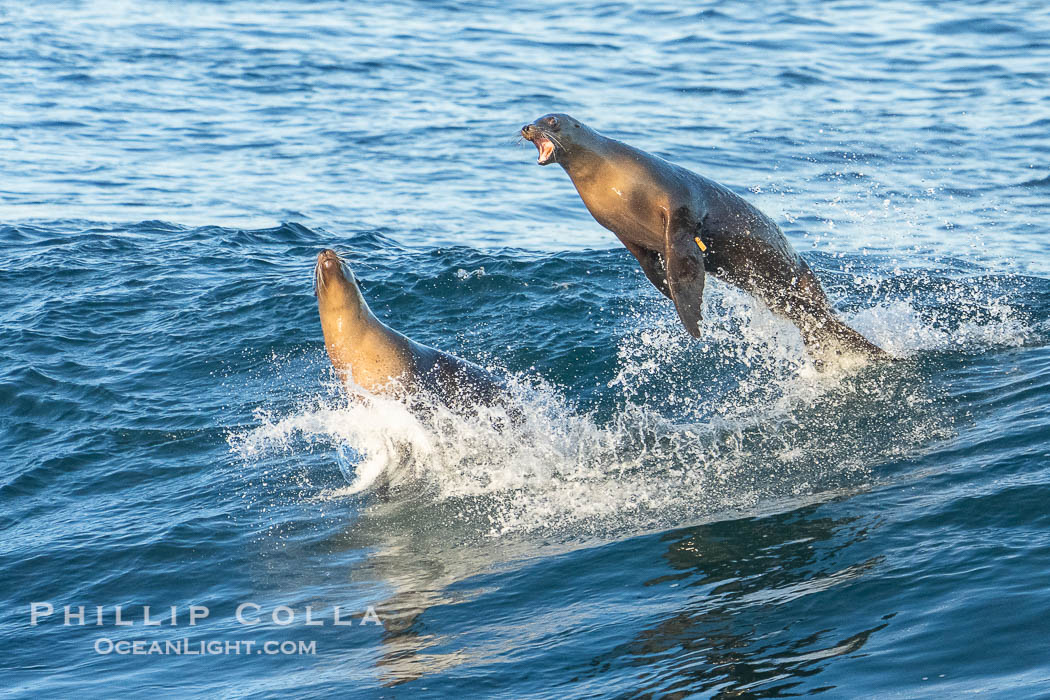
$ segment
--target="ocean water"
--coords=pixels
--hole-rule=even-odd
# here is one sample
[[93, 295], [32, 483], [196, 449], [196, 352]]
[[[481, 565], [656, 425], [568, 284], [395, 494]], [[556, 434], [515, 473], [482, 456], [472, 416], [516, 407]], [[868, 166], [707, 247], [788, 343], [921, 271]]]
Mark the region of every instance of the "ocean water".
[[[12, 697], [595, 697], [1034, 697], [1050, 695], [1050, 18], [1046, 2], [598, 3], [509, 5], [498, 2], [146, 2], [0, 2], [0, 460], [0, 694]], [[772, 216], [815, 270], [846, 320], [903, 360], [888, 365], [817, 370], [795, 331], [731, 287], [708, 284], [703, 339], [693, 341], [626, 251], [589, 216], [562, 170], [535, 166], [535, 148], [516, 139], [521, 125], [548, 111], [566, 111], [600, 130], [725, 183]], [[506, 377], [525, 420], [503, 428], [439, 411], [423, 417], [390, 400], [350, 401], [327, 364], [311, 283], [315, 253], [328, 246], [343, 252], [377, 315], [411, 337], [471, 359]]]

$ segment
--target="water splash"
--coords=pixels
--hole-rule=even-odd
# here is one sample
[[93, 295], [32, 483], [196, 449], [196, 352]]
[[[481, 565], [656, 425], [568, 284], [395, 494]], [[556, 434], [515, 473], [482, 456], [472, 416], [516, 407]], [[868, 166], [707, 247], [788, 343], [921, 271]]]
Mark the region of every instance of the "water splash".
[[[958, 291], [965, 286], [947, 286], [933, 311], [907, 296], [845, 315], [847, 320], [893, 353], [913, 360], [889, 365], [816, 367], [806, 354], [798, 331], [741, 293], [722, 285], [711, 285], [703, 342], [685, 339], [669, 310], [641, 308], [624, 319], [626, 329], [617, 346], [617, 371], [591, 407], [582, 408], [566, 396], [574, 393], [525, 374], [510, 377], [511, 391], [523, 417], [513, 422], [497, 408], [472, 417], [451, 413], [432, 397], [422, 397], [428, 411], [411, 411], [401, 402], [352, 390], [349, 399], [339, 392], [282, 416], [259, 414], [259, 426], [230, 437], [231, 446], [246, 460], [274, 452], [293, 454], [307, 445], [327, 450], [352, 478], [346, 487], [322, 490], [317, 497], [331, 502], [371, 493], [433, 505], [489, 535], [561, 531], [610, 533], [680, 525], [753, 509], [783, 499], [805, 499], [870, 483], [878, 466], [917, 454], [952, 435], [954, 416], [923, 382], [922, 350], [946, 351], [1022, 343], [1030, 330], [1005, 299]], [[357, 455], [347, 464], [347, 447]]]

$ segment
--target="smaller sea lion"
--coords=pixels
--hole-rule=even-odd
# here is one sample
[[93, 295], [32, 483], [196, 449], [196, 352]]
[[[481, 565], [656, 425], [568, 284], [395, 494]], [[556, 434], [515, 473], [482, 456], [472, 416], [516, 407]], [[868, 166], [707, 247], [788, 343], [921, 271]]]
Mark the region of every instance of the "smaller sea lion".
[[353, 275], [335, 251], [325, 249], [318, 255], [315, 267], [315, 289], [327, 353], [336, 371], [369, 392], [410, 398], [422, 389], [438, 397], [450, 408], [469, 411], [480, 404], [488, 406], [503, 402], [505, 395], [504, 385], [490, 373], [475, 364], [410, 339], [379, 321], [369, 308]]

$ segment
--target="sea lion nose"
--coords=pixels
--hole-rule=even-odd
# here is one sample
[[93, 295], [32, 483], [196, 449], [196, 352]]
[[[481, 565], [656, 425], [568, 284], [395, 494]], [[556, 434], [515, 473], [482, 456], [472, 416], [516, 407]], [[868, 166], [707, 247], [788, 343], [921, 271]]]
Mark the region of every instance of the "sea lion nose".
[[339, 267], [339, 257], [335, 252], [329, 249], [325, 249], [318, 254], [317, 263], [318, 268], [328, 272], [330, 272]]

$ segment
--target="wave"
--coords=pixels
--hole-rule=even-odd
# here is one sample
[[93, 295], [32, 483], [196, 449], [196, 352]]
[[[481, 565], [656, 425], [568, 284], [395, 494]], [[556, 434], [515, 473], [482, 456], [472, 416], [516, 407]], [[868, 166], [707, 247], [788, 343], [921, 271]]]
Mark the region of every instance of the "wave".
[[[292, 457], [304, 449], [323, 449], [350, 478], [344, 487], [318, 489], [314, 497], [327, 501], [378, 497], [412, 502], [422, 508], [436, 506], [489, 537], [538, 532], [606, 535], [693, 524], [768, 508], [772, 503], [806, 501], [872, 484], [898, 464], [953, 436], [956, 414], [930, 379], [938, 353], [976, 353], [1028, 343], [1036, 332], [1006, 292], [991, 284], [950, 283], [921, 273], [912, 293], [843, 314], [850, 323], [904, 361], [885, 365], [816, 367], [807, 356], [797, 331], [742, 293], [717, 283], [709, 286], [703, 341], [695, 342], [684, 335], [667, 305], [643, 303], [621, 317], [607, 352], [616, 370], [609, 376], [590, 375], [571, 386], [557, 384], [533, 371], [511, 371], [489, 361], [490, 369], [506, 374], [524, 420], [516, 422], [492, 413], [470, 418], [449, 412], [431, 396], [426, 414], [410, 412], [402, 403], [354, 389], [342, 393], [334, 377], [305, 404], [279, 415], [259, 414], [259, 425], [229, 435], [230, 447], [248, 464], [267, 454]], [[454, 266], [448, 274], [464, 283], [486, 281], [481, 265], [469, 271]], [[508, 271], [498, 257], [484, 266]], [[585, 328], [587, 309], [581, 308], [577, 327]]]

